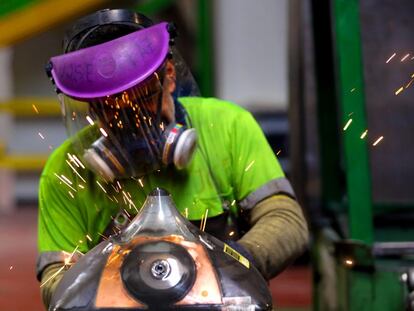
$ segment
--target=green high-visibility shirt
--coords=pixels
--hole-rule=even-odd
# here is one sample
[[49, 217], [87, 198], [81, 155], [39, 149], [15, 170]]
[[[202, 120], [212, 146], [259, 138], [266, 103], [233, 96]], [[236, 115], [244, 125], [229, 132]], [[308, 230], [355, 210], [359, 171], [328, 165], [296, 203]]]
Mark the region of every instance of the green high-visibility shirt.
[[167, 168], [144, 177], [122, 180], [108, 184], [79, 163], [74, 157], [76, 153], [71, 139], [67, 140], [52, 153], [41, 175], [39, 192], [38, 245], [40, 254], [59, 251], [73, 252], [76, 248], [81, 252], [86, 252], [96, 245], [113, 217], [122, 209], [134, 216], [144, 201], [147, 194], [156, 187], [161, 187], [170, 192], [179, 211], [191, 220], [200, 220], [205, 213], [210, 217], [223, 213], [223, 202], [227, 202], [234, 210], [250, 194], [274, 180], [285, 176], [262, 131], [250, 113], [235, 104], [213, 98], [186, 97], [179, 99], [187, 111], [192, 127], [196, 129], [198, 136], [198, 146], [192, 161], [188, 167], [182, 170]]

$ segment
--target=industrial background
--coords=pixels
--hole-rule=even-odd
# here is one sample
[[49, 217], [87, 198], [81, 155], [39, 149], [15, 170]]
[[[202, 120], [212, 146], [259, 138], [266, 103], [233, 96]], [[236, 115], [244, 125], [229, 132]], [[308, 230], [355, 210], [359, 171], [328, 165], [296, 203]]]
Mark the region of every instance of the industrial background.
[[308, 251], [288, 269], [269, 283], [277, 310], [414, 310], [414, 192], [411, 188], [414, 175], [412, 134], [414, 130], [413, 99], [414, 63], [414, 2], [407, 0], [175, 0], [108, 1], [104, 0], [5, 0], [0, 3], [0, 244], [0, 310], [43, 310], [35, 274], [38, 178], [47, 157], [66, 137], [57, 99], [44, 72], [44, 66], [50, 57], [61, 53], [61, 40], [67, 25], [77, 18], [100, 8], [133, 8], [159, 20], [176, 21], [180, 34], [178, 47], [195, 76], [203, 96], [214, 96], [235, 102], [251, 111], [258, 121], [293, 185], [310, 224], [312, 238]]

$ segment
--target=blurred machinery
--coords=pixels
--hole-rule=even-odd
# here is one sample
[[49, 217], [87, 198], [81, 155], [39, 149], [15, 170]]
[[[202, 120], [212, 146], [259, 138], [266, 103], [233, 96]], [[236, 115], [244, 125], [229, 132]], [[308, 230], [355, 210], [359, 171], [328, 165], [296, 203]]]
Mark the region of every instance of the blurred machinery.
[[[413, 23], [408, 14], [414, 9], [411, 1], [334, 0], [330, 1], [311, 0], [306, 2], [293, 1], [290, 7], [303, 15], [291, 19], [292, 34], [290, 47], [300, 62], [291, 59], [291, 86], [304, 91], [301, 96], [293, 95], [293, 136], [300, 137], [299, 142], [292, 141], [292, 152], [297, 155], [292, 160], [293, 176], [306, 204], [313, 231], [312, 257], [314, 270], [314, 310], [413, 310], [412, 270], [414, 266], [414, 195], [411, 188], [414, 175], [412, 137], [414, 126], [412, 109], [413, 91], [412, 61]], [[300, 181], [303, 171], [308, 173], [307, 179]], [[319, 159], [317, 165], [312, 161]]]

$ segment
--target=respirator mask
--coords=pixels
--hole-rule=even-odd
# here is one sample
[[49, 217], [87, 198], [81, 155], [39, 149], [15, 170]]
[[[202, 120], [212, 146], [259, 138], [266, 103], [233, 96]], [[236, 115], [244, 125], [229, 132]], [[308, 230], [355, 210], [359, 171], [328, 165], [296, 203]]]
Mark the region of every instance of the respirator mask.
[[[51, 58], [47, 68], [48, 74], [55, 86], [61, 105], [66, 127], [75, 152], [90, 169], [108, 181], [131, 177], [140, 177], [148, 173], [173, 165], [178, 169], [186, 167], [190, 161], [195, 150], [197, 137], [195, 129], [191, 128], [183, 108], [179, 102], [179, 96], [195, 95], [197, 88], [188, 69], [184, 70], [173, 59], [182, 60], [174, 50], [174, 57], [171, 57], [171, 47], [170, 24], [161, 23], [101, 44]], [[187, 94], [181, 93], [184, 88]]]

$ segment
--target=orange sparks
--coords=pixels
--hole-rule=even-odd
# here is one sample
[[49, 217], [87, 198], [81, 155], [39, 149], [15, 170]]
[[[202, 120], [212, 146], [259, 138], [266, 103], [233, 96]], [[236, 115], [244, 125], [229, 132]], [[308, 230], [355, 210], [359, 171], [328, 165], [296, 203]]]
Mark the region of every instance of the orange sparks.
[[85, 167], [82, 163], [76, 156], [77, 155], [72, 155], [73, 158], [76, 162], [81, 168], [85, 169]]
[[38, 114], [39, 114], [39, 112], [37, 108], [33, 103], [32, 106], [32, 107], [34, 111]]
[[413, 83], [414, 79], [414, 78], [412, 78], [405, 87], [406, 88], [407, 88]]
[[100, 131], [104, 137], [108, 137], [108, 135], [104, 129], [102, 128], [100, 128]]
[[102, 187], [101, 183], [98, 182], [100, 181], [96, 181], [96, 182], [102, 190], [106, 193], [107, 193], [107, 192], [103, 186]]
[[208, 214], [208, 210], [207, 208], [204, 216], [204, 223], [202, 229], [203, 233], [205, 230], [206, 225]]
[[279, 149], [276, 154], [277, 156], [281, 153], [281, 149]]
[[108, 238], [108, 237], [105, 236], [100, 233], [97, 233], [105, 240], [109, 239]]
[[68, 183], [71, 185], [72, 185], [72, 183], [67, 177], [62, 174], [61, 175], [62, 179], [63, 179]]
[[410, 54], [409, 53], [405, 55], [401, 60], [401, 62], [405, 61], [409, 56]]
[[[86, 183], [85, 179], [83, 178], [71, 164], [67, 159], [66, 162], [77, 176], [81, 178], [82, 181]], [[77, 164], [79, 168], [79, 166], [77, 163], [76, 166]]]
[[124, 202], [126, 205], [128, 201], [130, 209], [132, 205], [133, 208], [134, 206], [134, 208], [138, 213], [138, 208], [137, 210], [136, 206], [130, 197], [128, 197], [128, 195], [123, 191], [122, 190]]
[[65, 265], [71, 264], [70, 263], [71, 261], [76, 251], [77, 253], [79, 246], [77, 245], [73, 251], [65, 260]]
[[378, 138], [373, 144], [373, 146], [376, 146], [379, 142], [383, 140], [384, 137], [382, 136]]
[[386, 62], [387, 63], [389, 63], [396, 55], [396, 53], [395, 53], [391, 55]]
[[202, 215], [200, 223], [200, 230], [203, 231], [205, 230], [206, 222], [207, 221], [208, 209], [206, 209], [205, 213]]
[[366, 130], [361, 134], [360, 139], [363, 139], [367, 136], [368, 130]]
[[41, 282], [40, 287], [42, 287], [47, 283], [58, 275], [66, 266], [65, 265], [63, 266], [58, 270], [49, 278], [42, 283]]
[[143, 183], [141, 179], [138, 179], [138, 181], [141, 187], [143, 188], [144, 187]]
[[76, 161], [72, 156], [70, 153], [67, 153], [68, 156], [71, 162], [75, 164], [78, 168], [80, 167], [78, 163]]
[[404, 87], [400, 87], [395, 93], [395, 95], [397, 95], [401, 93], [403, 91]]
[[69, 180], [63, 175], [59, 176], [58, 174], [54, 173], [55, 176], [62, 182], [72, 190], [75, 192], [77, 192], [76, 189], [75, 189], [71, 186], [72, 182]]
[[92, 125], [94, 124], [94, 122], [90, 116], [88, 115], [87, 114], [86, 118], [88, 122]]
[[12, 270], [13, 268], [12, 264], [9, 268], [9, 270]]
[[247, 172], [252, 166], [254, 164], [255, 160], [254, 160], [245, 168], [245, 172]]
[[349, 119], [343, 129], [345, 132], [350, 125], [352, 121], [352, 119]]
[[77, 250], [79, 246], [76, 246], [76, 247], [72, 253], [68, 256], [65, 258], [64, 262], [64, 266], [63, 266], [50, 277], [42, 283], [41, 283], [40, 287], [42, 287], [47, 283], [58, 275], [62, 270], [66, 268], [66, 266], [71, 264], [71, 259], [72, 259], [74, 254]]

